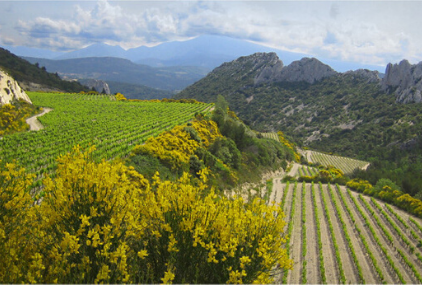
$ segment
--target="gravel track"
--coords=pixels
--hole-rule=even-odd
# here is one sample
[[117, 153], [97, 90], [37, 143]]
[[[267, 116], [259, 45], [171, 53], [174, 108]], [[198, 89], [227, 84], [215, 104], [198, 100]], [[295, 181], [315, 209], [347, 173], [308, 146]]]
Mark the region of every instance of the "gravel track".
[[[362, 233], [366, 240], [369, 248], [372, 253], [377, 261], [378, 267], [381, 268], [391, 268], [386, 258], [381, 249], [376, 242], [364, 220], [360, 213], [353, 202], [350, 197], [346, 193], [346, 198], [349, 202], [350, 208], [355, 218], [355, 221], [358, 227], [361, 229]], [[386, 283], [391, 284], [398, 283], [399, 281], [395, 275], [393, 269], [383, 270], [384, 280], [385, 278]], [[382, 283], [382, 280], [378, 280], [374, 283]], [[369, 218], [368, 216], [365, 217]], [[357, 197], [354, 198], [357, 199]]]
[[306, 186], [306, 193], [305, 199], [306, 203], [302, 203], [306, 208], [306, 229], [307, 253], [306, 257], [307, 263], [307, 279], [308, 283], [313, 284], [317, 284], [321, 283], [320, 277], [319, 262], [318, 244], [317, 231], [315, 219], [314, 209], [312, 204], [307, 201], [312, 201], [312, 193], [311, 184], [307, 183]]
[[323, 190], [319, 189], [319, 185], [315, 185], [316, 195], [315, 194], [317, 208], [320, 209], [320, 220], [321, 236], [322, 248], [324, 263], [325, 268], [326, 280], [328, 284], [335, 284], [339, 283], [340, 279], [339, 277], [338, 266], [336, 262], [335, 253], [334, 247], [331, 235], [329, 230], [329, 226], [323, 208], [323, 204], [321, 196]]
[[302, 268], [302, 234], [301, 221], [302, 199], [301, 194], [302, 188], [302, 184], [298, 182], [297, 188], [295, 212], [288, 218], [293, 219], [293, 228], [292, 235], [290, 238], [290, 245], [291, 251], [290, 257], [294, 262], [293, 269], [288, 273], [287, 282], [289, 284], [299, 284], [301, 280]]
[[[347, 229], [360, 266], [362, 269], [363, 276], [365, 283], [372, 284], [378, 283], [378, 279], [376, 273], [372, 270], [367, 270], [372, 268], [372, 263], [360, 238], [356, 230], [354, 225], [353, 225], [349, 214], [343, 204], [335, 186], [332, 186], [333, 191], [337, 204], [342, 208], [342, 213], [337, 213], [342, 215]], [[341, 189], [345, 196], [346, 192], [345, 187]]]
[[41, 113], [26, 119], [26, 123], [30, 126], [30, 131], [36, 131], [40, 130], [44, 128], [42, 124], [39, 122], [38, 117], [39, 117], [53, 110], [49, 108], [44, 108], [42, 112]]
[[[384, 241], [383, 245], [387, 248], [390, 248], [389, 252], [388, 252], [394, 264], [402, 274], [407, 284], [408, 283], [414, 283], [413, 278], [409, 275], [412, 275], [408, 272], [408, 268], [403, 265], [405, 264], [398, 259], [398, 255], [393, 244], [392, 246], [378, 225], [372, 215], [363, 203], [358, 198], [361, 208], [365, 211], [367, 215], [370, 219], [369, 220], [377, 235], [379, 239]], [[372, 210], [374, 210], [377, 217], [380, 218], [373, 205], [368, 202], [370, 202], [370, 198], [363, 196], [363, 197], [368, 203]], [[395, 274], [393, 270], [389, 268], [392, 274]], [[397, 283], [399, 279], [396, 275], [396, 277]], [[383, 271], [386, 272], [385, 268]]]
[[343, 269], [346, 279], [346, 283], [351, 283], [355, 284], [360, 282], [357, 273], [357, 269], [350, 254], [346, 239], [345, 239], [341, 224], [338, 219], [336, 210], [331, 200], [328, 189], [327, 185], [323, 185], [323, 194], [327, 203], [328, 208], [330, 215], [330, 217], [336, 237], [340, 253], [340, 257], [342, 261]]

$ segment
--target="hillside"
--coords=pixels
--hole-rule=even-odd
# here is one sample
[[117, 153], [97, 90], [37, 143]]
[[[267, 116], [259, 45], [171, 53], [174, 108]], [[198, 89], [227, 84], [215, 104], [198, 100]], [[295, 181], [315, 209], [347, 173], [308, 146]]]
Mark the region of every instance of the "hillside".
[[126, 98], [131, 99], [139, 99], [146, 100], [155, 99], [170, 98], [175, 94], [170, 91], [153, 88], [143, 85], [126, 83], [122, 82], [112, 81], [108, 80], [107, 82], [110, 88], [111, 94], [119, 93], [123, 93]]
[[[388, 94], [382, 90], [377, 72], [364, 70], [342, 73], [334, 73], [321, 63], [315, 60], [312, 67], [292, 70], [290, 78], [298, 78], [297, 74], [307, 75], [301, 80], [280, 80], [283, 70], [287, 70], [275, 54], [255, 54], [247, 57], [243, 57], [214, 69], [208, 76], [185, 89], [174, 97], [179, 98], [193, 98], [211, 103], [219, 93], [229, 102], [230, 108], [234, 110], [242, 120], [261, 132], [269, 132], [281, 130], [301, 146], [326, 152], [330, 152], [364, 160], [374, 162], [367, 172], [359, 174], [363, 178], [368, 179], [375, 184], [377, 180], [383, 177], [391, 177], [408, 193], [422, 195], [422, 189], [418, 186], [422, 181], [418, 172], [421, 168], [420, 160], [422, 156], [421, 139], [422, 120], [419, 104], [397, 104], [394, 94]], [[316, 79], [319, 74], [312, 71], [325, 68], [326, 72], [324, 78]]]
[[209, 70], [201, 67], [162, 67], [156, 68], [140, 64], [136, 64], [126, 59], [111, 57], [89, 57], [85, 58], [58, 60], [52, 60], [36, 58], [24, 58], [33, 64], [37, 63], [41, 66], [45, 67], [48, 71], [57, 73], [62, 77], [74, 79], [100, 79], [107, 82], [111, 81], [139, 85], [143, 85], [152, 88], [170, 91], [180, 90], [200, 79], [204, 77]]
[[[280, 134], [258, 134], [245, 126], [228, 107], [220, 95], [212, 113], [209, 104], [198, 103], [129, 101], [119, 96], [78, 94], [58, 94], [29, 92], [29, 96], [35, 105], [53, 109], [39, 118], [45, 129], [4, 136], [0, 143], [0, 150], [4, 155], [0, 164], [0, 193], [7, 204], [0, 203], [1, 230], [9, 234], [0, 236], [0, 251], [6, 258], [0, 260], [0, 280], [5, 283], [29, 282], [38, 283], [95, 283], [100, 280], [109, 283], [137, 282], [142, 283], [174, 282], [213, 283], [321, 283], [421, 283], [422, 255], [422, 221], [384, 203], [354, 192], [341, 185], [282, 182], [288, 162], [297, 156], [294, 146]], [[392, 200], [421, 218], [422, 212], [418, 207], [421, 203], [396, 190], [379, 185], [369, 188], [367, 183], [351, 181], [349, 187], [362, 186], [375, 197], [389, 199], [385, 192], [401, 193], [405, 198]], [[338, 170], [319, 168], [319, 175], [330, 172], [329, 181], [341, 181], [342, 175]], [[265, 171], [269, 179], [263, 184], [239, 184], [245, 182], [260, 182]], [[317, 166], [306, 169], [314, 172]], [[109, 270], [119, 274], [106, 274]], [[335, 157], [340, 162], [345, 158]]]
[[43, 68], [38, 65], [34, 65], [4, 49], [0, 48], [0, 66], [11, 76], [18, 81], [22, 88], [26, 90], [43, 90], [47, 91], [50, 90], [68, 92], [78, 92], [83, 90], [88, 91], [88, 89], [76, 82], [63, 81], [57, 74], [47, 72], [45, 68]]

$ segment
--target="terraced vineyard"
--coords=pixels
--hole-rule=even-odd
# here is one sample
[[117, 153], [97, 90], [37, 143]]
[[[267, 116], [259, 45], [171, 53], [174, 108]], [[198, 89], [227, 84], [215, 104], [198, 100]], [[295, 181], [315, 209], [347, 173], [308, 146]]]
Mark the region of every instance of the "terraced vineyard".
[[422, 220], [410, 216], [402, 211], [391, 206], [351, 191], [342, 186], [322, 184], [298, 183], [281, 183], [281, 179], [277, 178], [273, 182], [273, 187], [268, 201], [279, 203], [285, 212], [288, 223], [285, 230], [290, 237], [288, 245], [290, 256], [294, 261], [294, 268], [283, 276], [279, 276], [278, 282], [297, 283], [373, 283], [422, 283]]
[[279, 141], [279, 137], [278, 137], [277, 133], [273, 132], [269, 132], [267, 133], [261, 133], [262, 136], [266, 138], [273, 139], [277, 141]]
[[305, 154], [309, 162], [318, 163], [324, 166], [331, 165], [341, 170], [346, 174], [348, 173], [352, 173], [354, 169], [359, 168], [366, 168], [369, 163], [364, 161], [353, 159], [347, 157], [343, 157], [331, 155], [326, 154], [314, 151], [306, 151]]
[[204, 112], [209, 109], [210, 104], [162, 103], [144, 102], [123, 102], [115, 100], [115, 96], [101, 95], [61, 94], [35, 93], [28, 92], [34, 105], [51, 108], [52, 111], [38, 118], [45, 128], [39, 131], [32, 131], [3, 137], [0, 141], [1, 160], [9, 162], [15, 159], [29, 171], [36, 174], [38, 178], [36, 186], [40, 186], [43, 175], [47, 172], [52, 173], [56, 165], [56, 158], [61, 154], [69, 152], [73, 146], [78, 144], [85, 148], [90, 144], [94, 144], [98, 150], [94, 154], [97, 159], [108, 159], [127, 156], [134, 145], [143, 143], [149, 137], [188, 121], [198, 112]]

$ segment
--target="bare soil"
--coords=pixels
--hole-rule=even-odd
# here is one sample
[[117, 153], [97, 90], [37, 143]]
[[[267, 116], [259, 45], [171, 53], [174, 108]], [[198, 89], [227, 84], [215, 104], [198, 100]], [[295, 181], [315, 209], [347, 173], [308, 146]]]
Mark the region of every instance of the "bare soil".
[[39, 117], [53, 110], [49, 108], [44, 108], [44, 109], [41, 113], [26, 119], [26, 123], [30, 126], [30, 131], [36, 131], [40, 130], [44, 128], [43, 126], [38, 119], [38, 117]]

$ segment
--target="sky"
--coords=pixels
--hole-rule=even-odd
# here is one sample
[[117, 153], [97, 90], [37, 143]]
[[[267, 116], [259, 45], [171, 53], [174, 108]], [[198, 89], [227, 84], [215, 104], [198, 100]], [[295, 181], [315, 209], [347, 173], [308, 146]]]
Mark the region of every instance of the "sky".
[[103, 43], [120, 46], [126, 49], [143, 45], [152, 46], [163, 42], [189, 39], [202, 35], [221, 35], [251, 41], [278, 49], [303, 53], [322, 58], [384, 66], [389, 62], [396, 63], [405, 58], [415, 64], [422, 60], [422, 1], [221, 1], [141, 1], [137, 0], [125, 1], [92, 0], [86, 1], [8, 1], [0, 0], [0, 44], [41, 48], [57, 51], [69, 51], [82, 48], [94, 43]]

